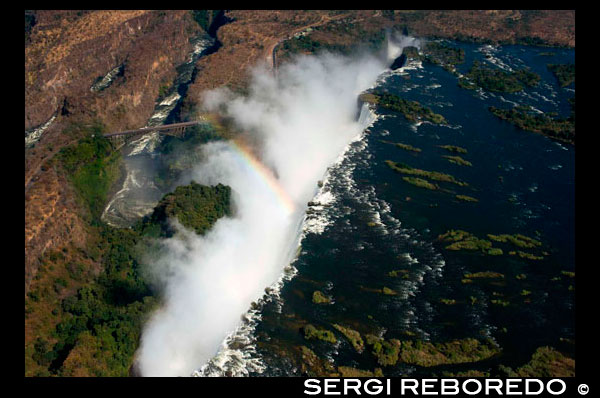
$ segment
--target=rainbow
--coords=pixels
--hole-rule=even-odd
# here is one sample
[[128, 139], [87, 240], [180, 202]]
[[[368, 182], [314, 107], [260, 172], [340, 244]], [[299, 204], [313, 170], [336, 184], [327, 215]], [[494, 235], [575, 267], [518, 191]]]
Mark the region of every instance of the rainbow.
[[296, 205], [291, 197], [283, 187], [270, 169], [265, 166], [256, 156], [248, 145], [246, 145], [243, 141], [236, 139], [228, 142], [233, 150], [239, 155], [240, 162], [257, 176], [257, 179], [263, 183], [274, 195], [283, 210], [284, 214], [289, 215], [295, 211]]

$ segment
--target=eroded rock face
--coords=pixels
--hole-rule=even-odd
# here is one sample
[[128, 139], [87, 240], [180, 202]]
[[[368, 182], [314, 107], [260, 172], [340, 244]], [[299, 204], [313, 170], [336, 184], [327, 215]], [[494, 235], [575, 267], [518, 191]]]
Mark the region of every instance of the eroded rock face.
[[[84, 108], [88, 112], [93, 111], [110, 127], [136, 127], [143, 124], [152, 111], [160, 86], [170, 82], [176, 75], [175, 67], [183, 62], [192, 48], [189, 39], [203, 31], [186, 11], [116, 11], [102, 10], [91, 12], [57, 11], [39, 11], [35, 13], [36, 21], [30, 35], [31, 42], [25, 47], [25, 129], [42, 124], [61, 106], [64, 98], [69, 98], [71, 112]], [[110, 75], [113, 70], [112, 84], [104, 90], [89, 90], [99, 79]], [[123, 71], [118, 69], [123, 64]]]
[[25, 163], [25, 261], [26, 291], [37, 270], [38, 257], [48, 250], [59, 249], [74, 242], [80, 247], [87, 240], [82, 211], [76, 204], [76, 196], [66, 180], [49, 162], [64, 146], [77, 142], [77, 134], [70, 135], [64, 131], [75, 122], [85, 124], [97, 118], [109, 129], [117, 130], [144, 126], [152, 113], [161, 87], [170, 84], [177, 75], [176, 67], [185, 62], [194, 45], [190, 39], [204, 33], [187, 11], [69, 11], [43, 10], [28, 13], [35, 22], [30, 27], [25, 45], [25, 124], [26, 140]]

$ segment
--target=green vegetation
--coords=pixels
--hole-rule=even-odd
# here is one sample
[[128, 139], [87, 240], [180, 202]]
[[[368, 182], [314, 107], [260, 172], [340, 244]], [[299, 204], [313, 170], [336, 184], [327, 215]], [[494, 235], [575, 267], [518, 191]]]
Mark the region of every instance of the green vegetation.
[[313, 292], [312, 301], [313, 303], [318, 304], [330, 304], [332, 299], [326, 296], [321, 292], [317, 290]]
[[509, 301], [497, 299], [492, 299], [490, 302], [495, 305], [502, 306], [502, 307], [506, 307], [510, 305]]
[[534, 112], [530, 107], [518, 105], [510, 109], [501, 109], [490, 105], [489, 109], [494, 115], [513, 124], [522, 129], [542, 134], [558, 140], [574, 144], [575, 142], [575, 101], [573, 97], [571, 101], [571, 115], [566, 119], [554, 117], [550, 114]]
[[459, 156], [454, 156], [444, 155], [443, 157], [447, 159], [451, 163], [464, 166], [472, 166], [472, 163], [466, 160]]
[[482, 342], [476, 339], [470, 338], [457, 340], [444, 343], [434, 343], [419, 341], [406, 341], [402, 343], [402, 348], [400, 358], [402, 362], [423, 367], [428, 367], [449, 364], [467, 363], [481, 361], [492, 357], [500, 352], [500, 349], [491, 341]]
[[543, 260], [543, 256], [537, 256], [533, 254], [525, 252], [519, 250], [515, 252], [513, 251], [509, 252], [509, 255], [513, 255], [518, 254], [519, 257], [531, 260]]
[[446, 70], [454, 73], [456, 69], [455, 66], [464, 62], [464, 50], [435, 42], [428, 42], [423, 50], [424, 56], [421, 58], [426, 62], [442, 66]]
[[491, 248], [487, 250], [486, 254], [494, 256], [503, 255], [503, 250], [500, 248]]
[[565, 356], [561, 353], [552, 347], [545, 346], [539, 348], [534, 352], [530, 361], [526, 364], [520, 367], [515, 371], [507, 367], [501, 367], [510, 377], [575, 377], [575, 360]]
[[[390, 160], [386, 160], [385, 163], [391, 168], [395, 171], [402, 174], [406, 174], [413, 175], [421, 177], [425, 177], [435, 181], [448, 182], [461, 186], [466, 186], [469, 184], [457, 180], [451, 175], [435, 171], [429, 171], [413, 168], [403, 163], [394, 162]], [[423, 180], [426, 184], [428, 182], [424, 180], [418, 179], [413, 179], [415, 183], [420, 183], [421, 185]], [[428, 189], [436, 189], [434, 188], [428, 187]], [[409, 181], [405, 178], [402, 178], [407, 181]]]
[[397, 292], [391, 289], [384, 286], [382, 289], [382, 293], [386, 295], [397, 295]]
[[479, 200], [473, 197], [465, 195], [458, 195], [458, 194], [455, 196], [458, 200], [462, 201], [469, 202], [478, 202]]
[[300, 346], [299, 348], [301, 355], [302, 360], [301, 367], [303, 374], [307, 374], [311, 376], [325, 376], [336, 377], [340, 375], [335, 372], [335, 369], [331, 363], [318, 357], [312, 350], [305, 346]]
[[79, 197], [90, 212], [91, 220], [94, 225], [98, 224], [107, 199], [108, 192], [113, 182], [117, 179], [119, 172], [120, 156], [119, 152], [113, 152], [110, 141], [102, 136], [105, 126], [97, 123], [84, 130], [86, 136], [75, 144], [63, 148], [56, 157], [67, 174]]
[[450, 230], [445, 233], [438, 236], [437, 240], [444, 242], [454, 242], [444, 248], [448, 250], [467, 250], [474, 251], [479, 250], [487, 254], [492, 245], [490, 241], [477, 238], [476, 236], [468, 232], [460, 230]]
[[415, 101], [404, 100], [398, 96], [388, 93], [382, 92], [380, 93], [373, 93], [361, 94], [360, 98], [364, 101], [375, 104], [384, 108], [399, 112], [403, 114], [408, 121], [415, 122], [425, 120], [437, 124], [447, 124], [445, 118], [441, 115], [434, 113], [431, 109], [426, 107]]
[[365, 335], [367, 345], [371, 346], [373, 355], [377, 358], [378, 364], [384, 366], [395, 365], [399, 357], [401, 342], [395, 338], [387, 341], [383, 338], [370, 334]]
[[458, 146], [450, 145], [439, 145], [438, 147], [442, 148], [454, 153], [461, 153], [466, 154], [467, 152], [468, 151], [464, 148]]
[[487, 234], [488, 238], [494, 241], [501, 242], [505, 243], [508, 242], [517, 247], [522, 248], [530, 248], [539, 247], [543, 244], [539, 241], [529, 237], [521, 234], [517, 234], [511, 235], [505, 234], [499, 235]]
[[575, 276], [575, 272], [567, 271], [563, 271], [565, 270], [561, 271], [561, 274], [565, 276], [570, 278], [574, 278]]
[[355, 350], [359, 353], [363, 352], [364, 347], [364, 343], [359, 332], [349, 328], [347, 328], [337, 324], [333, 324], [332, 326], [344, 335], [351, 343]]
[[352, 46], [341, 44], [332, 44], [322, 41], [313, 39], [312, 35], [304, 35], [302, 36], [296, 37], [291, 40], [284, 41], [282, 48], [285, 54], [296, 53], [316, 53], [322, 51], [327, 51], [336, 53], [347, 54], [351, 53]]
[[464, 274], [464, 277], [467, 278], [473, 279], [478, 278], [504, 278], [504, 274], [496, 272], [488, 271], [482, 271], [484, 272], [468, 273]]
[[156, 226], [160, 226], [160, 235], [168, 237], [172, 236], [174, 232], [168, 221], [171, 218], [176, 218], [183, 226], [192, 230], [199, 234], [205, 233], [221, 217], [230, 215], [230, 201], [231, 191], [230, 187], [219, 184], [213, 187], [201, 185], [192, 181], [189, 185], [176, 187], [175, 191], [164, 196], [146, 222], [146, 229], [150, 228], [156, 231]]
[[521, 69], [511, 72], [507, 72], [500, 69], [485, 66], [478, 61], [474, 61], [471, 70], [463, 77], [459, 79], [459, 86], [466, 89], [475, 89], [479, 87], [487, 91], [514, 93], [523, 90], [525, 86], [534, 86], [538, 84], [540, 80], [540, 76], [526, 69]]
[[408, 151], [417, 152], [421, 152], [421, 149], [419, 148], [414, 147], [410, 145], [402, 143], [396, 143], [388, 141], [382, 140], [381, 141], [382, 143], [391, 144], [396, 146], [400, 148]]
[[434, 190], [438, 189], [437, 185], [431, 183], [426, 180], [414, 177], [403, 177], [402, 179], [407, 182], [418, 187]]
[[403, 277], [404, 277], [408, 276], [409, 272], [409, 270], [405, 269], [401, 269], [399, 270], [394, 270], [389, 272], [388, 275], [388, 276], [393, 277], [398, 277], [401, 273]]
[[192, 16], [195, 21], [207, 32], [208, 32], [212, 23], [214, 19], [218, 14], [220, 10], [191, 10]]
[[334, 343], [337, 341], [334, 335], [331, 331], [324, 329], [318, 329], [311, 324], [307, 324], [303, 329], [305, 339], [309, 340], [310, 339], [316, 338], [316, 339], [332, 343]]
[[[34, 290], [25, 304], [31, 309], [31, 303], [38, 299], [40, 306], [56, 302], [52, 314], [58, 318], [54, 331], [45, 338], [38, 337], [31, 348], [26, 345], [26, 370], [36, 375], [77, 376], [127, 376], [133, 361], [133, 356], [138, 346], [142, 326], [149, 313], [158, 306], [158, 300], [147, 281], [142, 277], [140, 261], [141, 255], [152, 248], [152, 238], [163, 220], [147, 218], [129, 229], [117, 229], [101, 223], [91, 229], [91, 238], [86, 249], [81, 251], [82, 258], [87, 264], [96, 260], [100, 262], [101, 272], [97, 277], [81, 263], [65, 264], [64, 251], [50, 253], [44, 261], [60, 265], [64, 276], [52, 278], [54, 293], [46, 290]], [[185, 197], [192, 202], [198, 199], [214, 202], [212, 206], [185, 209], [186, 215], [205, 227], [196, 230], [200, 234], [217, 221], [209, 210], [230, 204], [219, 194], [205, 195], [207, 189], [219, 193], [224, 188], [206, 187], [202, 191], [194, 183], [175, 191], [174, 195]], [[77, 172], [86, 166], [80, 164], [80, 153], [87, 153], [78, 147], [76, 151], [66, 151], [63, 159], [68, 169]], [[91, 145], [88, 139], [83, 143], [94, 152], [101, 145]], [[66, 295], [57, 297], [57, 293], [66, 291]], [[67, 291], [72, 284], [74, 289], [72, 294]], [[223, 208], [222, 213], [227, 213], [228, 209]], [[91, 158], [94, 164], [98, 159]]]
[[382, 369], [376, 368], [373, 372], [354, 368], [345, 366], [339, 366], [338, 371], [341, 375], [341, 377], [383, 377]]
[[441, 298], [440, 301], [442, 303], [446, 305], [452, 305], [456, 304], [456, 300], [454, 299]]
[[555, 76], [559, 82], [562, 87], [566, 87], [575, 82], [575, 64], [548, 64], [547, 67]]

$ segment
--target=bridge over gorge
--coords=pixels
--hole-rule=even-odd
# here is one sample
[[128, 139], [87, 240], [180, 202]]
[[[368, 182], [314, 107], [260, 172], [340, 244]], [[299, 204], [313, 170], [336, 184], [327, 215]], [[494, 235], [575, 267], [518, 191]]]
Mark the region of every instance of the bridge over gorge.
[[187, 128], [207, 122], [203, 120], [196, 121], [177, 123], [146, 127], [138, 129], [109, 133], [103, 136], [112, 140], [118, 149], [125, 144], [125, 139], [133, 136], [137, 136], [153, 132], [157, 132], [161, 134], [174, 136], [182, 138]]

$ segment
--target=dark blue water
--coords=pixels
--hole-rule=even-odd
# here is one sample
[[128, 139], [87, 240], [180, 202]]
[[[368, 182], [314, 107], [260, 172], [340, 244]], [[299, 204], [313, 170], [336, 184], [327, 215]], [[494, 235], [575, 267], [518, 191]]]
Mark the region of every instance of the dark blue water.
[[[344, 161], [332, 168], [324, 189], [336, 198], [316, 214], [329, 224], [322, 233], [307, 233], [295, 266], [299, 273], [281, 289], [280, 298], [263, 305], [255, 334], [257, 350], [266, 368], [262, 375], [301, 375], [299, 346], [304, 345], [335, 366], [351, 366], [372, 371], [378, 364], [367, 348], [359, 355], [340, 333], [336, 344], [304, 339], [300, 328], [308, 323], [334, 331], [332, 323], [344, 324], [364, 334], [371, 333], [401, 340], [416, 339], [439, 342], [470, 337], [492, 339], [502, 348], [502, 355], [478, 364], [447, 366], [443, 370], [488, 369], [500, 364], [516, 367], [527, 362], [536, 348], [545, 345], [560, 347], [562, 338], [574, 339], [574, 282], [560, 271], [574, 271], [574, 147], [516, 127], [495, 117], [488, 110], [489, 105], [507, 109], [515, 104], [527, 104], [545, 112], [556, 112], [564, 118], [570, 114], [568, 99], [574, 96], [574, 85], [562, 89], [545, 64], [574, 62], [574, 50], [511, 46], [495, 48], [452, 42], [466, 51], [465, 63], [458, 66], [459, 73], [466, 73], [475, 59], [509, 68], [528, 67], [542, 77], [539, 85], [512, 95], [463, 90], [457, 86], [457, 78], [440, 67], [428, 64], [387, 77], [380, 87], [410, 100], [416, 100], [447, 118], [450, 126], [428, 124], [414, 125], [398, 113], [378, 108], [379, 118], [361, 141], [353, 143]], [[451, 229], [463, 229], [485, 239], [487, 234], [522, 234], [542, 241], [543, 260], [530, 260], [507, 254], [511, 246], [493, 243], [505, 251], [502, 256], [489, 256], [479, 252], [449, 251], [436, 237]], [[439, 181], [442, 190], [432, 191], [411, 185], [386, 165], [385, 160], [402, 162], [416, 168], [447, 173], [469, 184], [466, 188]], [[431, 374], [441, 369], [411, 367], [401, 363], [383, 368], [384, 375]], [[451, 164], [442, 155], [455, 155], [438, 146], [448, 144], [464, 147], [469, 153], [459, 155], [472, 163], [472, 167]], [[504, 274], [504, 278], [463, 283], [465, 273], [492, 271]], [[334, 298], [331, 305], [314, 305], [311, 300], [316, 289]], [[422, 149], [416, 154], [381, 141], [401, 142]], [[478, 198], [478, 203], [457, 201], [456, 193]], [[386, 286], [399, 294], [385, 296], [379, 290]], [[511, 303], [505, 307], [490, 302], [498, 298]], [[387, 275], [391, 270], [404, 270], [398, 278]], [[457, 300], [452, 306], [440, 302], [441, 298]]]

